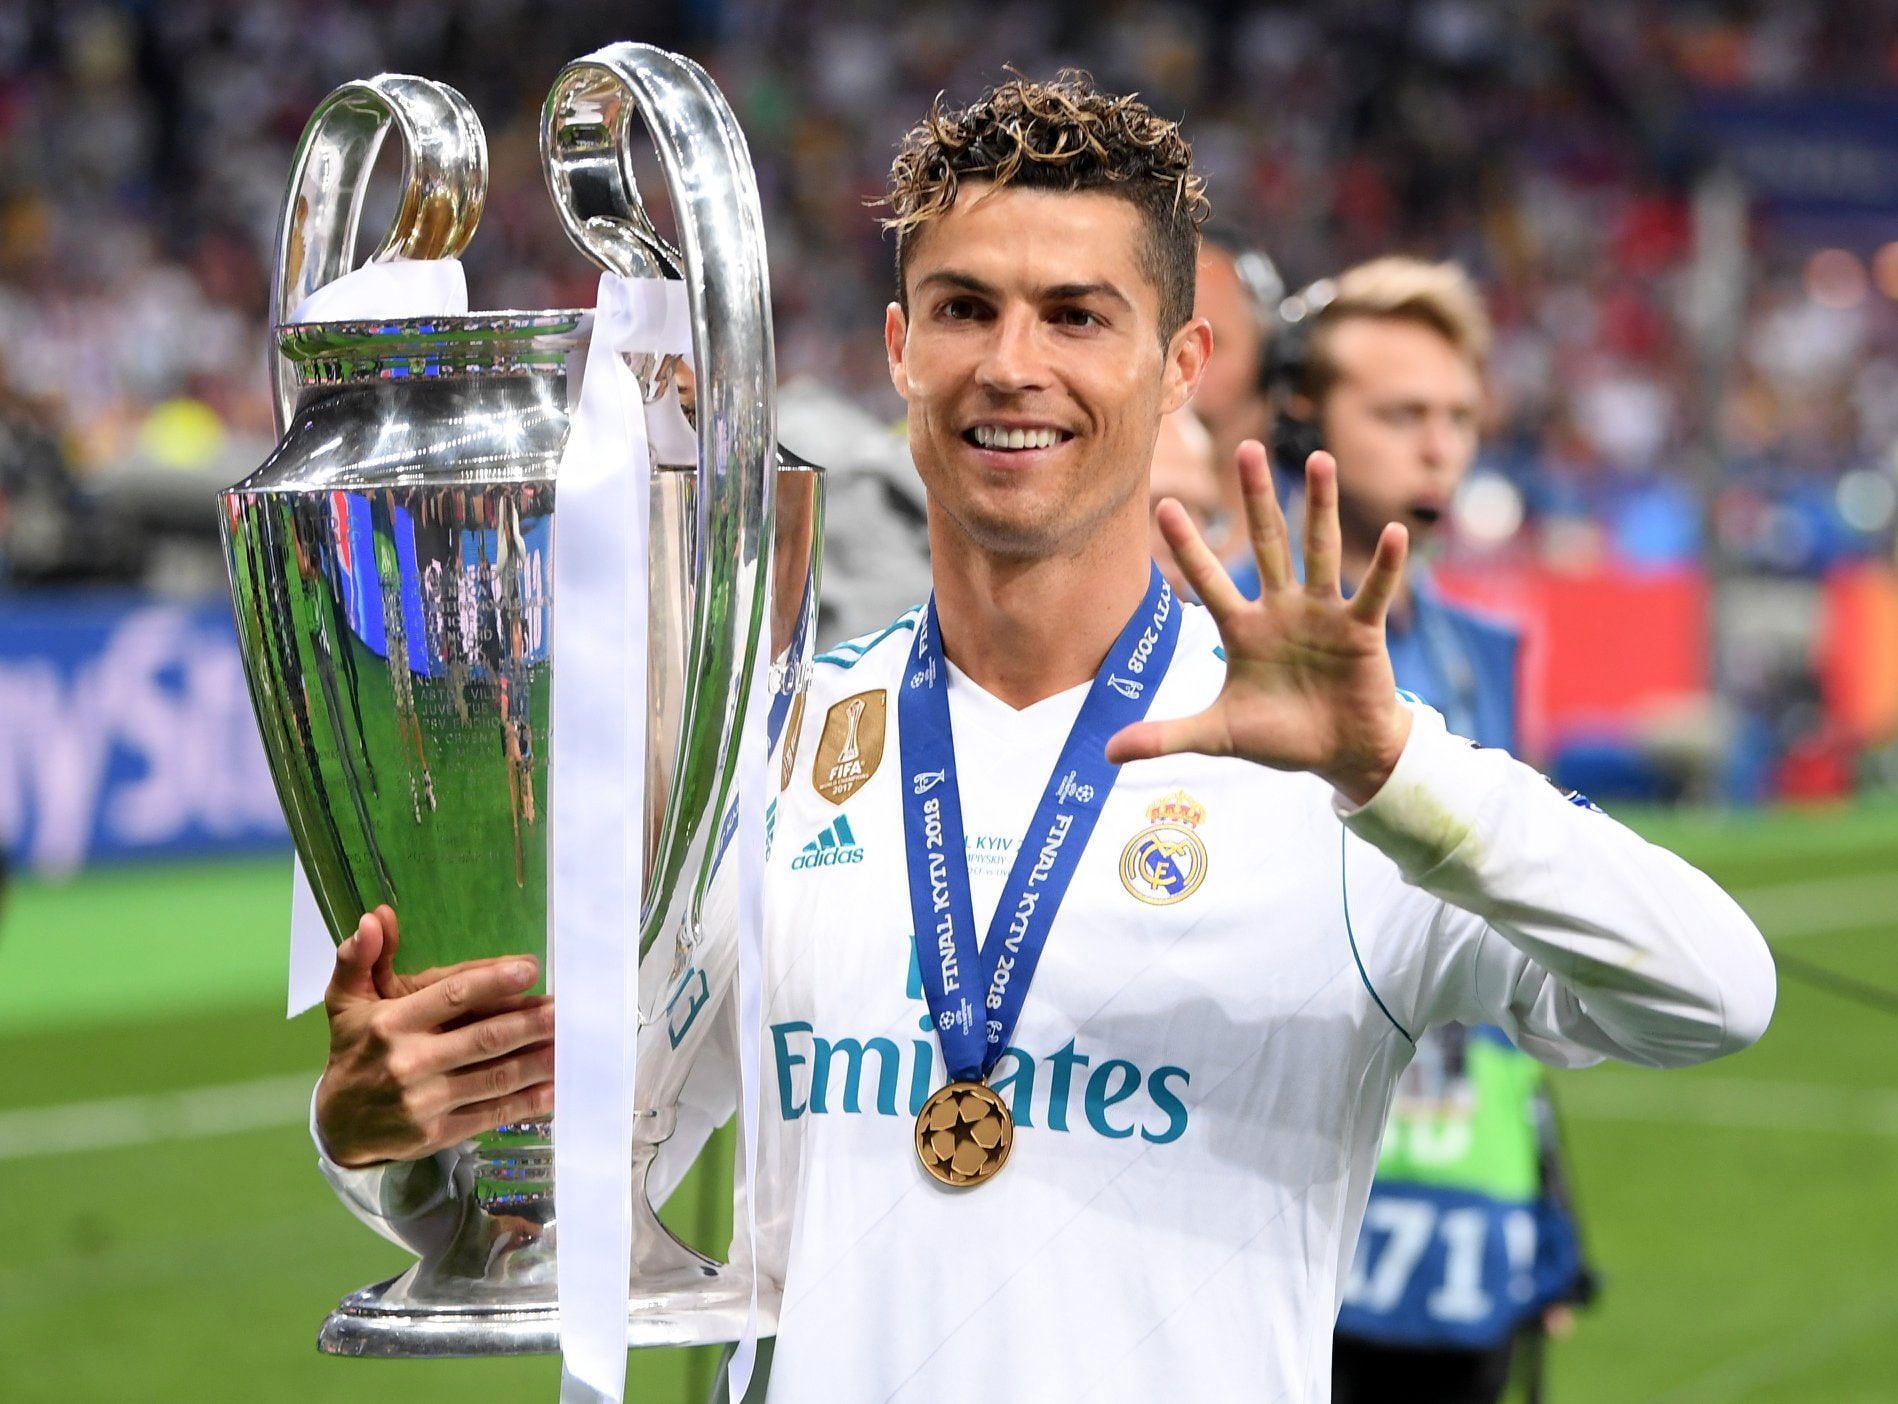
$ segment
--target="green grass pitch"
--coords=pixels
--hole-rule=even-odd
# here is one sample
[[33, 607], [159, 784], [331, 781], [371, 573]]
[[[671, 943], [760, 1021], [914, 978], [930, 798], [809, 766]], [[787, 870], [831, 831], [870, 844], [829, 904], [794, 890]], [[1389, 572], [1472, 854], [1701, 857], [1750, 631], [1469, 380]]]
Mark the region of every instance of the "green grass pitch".
[[[0, 1398], [9, 1401], [446, 1401], [553, 1398], [558, 1368], [552, 1358], [395, 1363], [325, 1358], [314, 1351], [315, 1327], [339, 1294], [401, 1269], [405, 1255], [354, 1225], [320, 1181], [300, 1122], [324, 1043], [320, 1015], [280, 1018], [286, 859], [93, 873], [66, 887], [22, 882], [0, 921], [0, 1179], [10, 1219], [0, 1262]], [[1704, 1069], [1662, 1074], [1612, 1066], [1557, 1078], [1579, 1199], [1606, 1293], [1551, 1356], [1553, 1404], [1663, 1400], [1664, 1404], [1855, 1404], [1898, 1397], [1898, 1016], [1792, 976], [1794, 961], [1898, 991], [1898, 807], [1889, 806], [1755, 817], [1636, 816], [1642, 830], [1681, 849], [1738, 893], [1786, 958], [1776, 1024], [1759, 1048]], [[651, 1403], [705, 1399], [711, 1352], [635, 1352], [633, 1397]], [[719, 1253], [726, 1189], [705, 1165], [666, 1215], [690, 1242]], [[254, 1082], [244, 1097], [154, 1097]]]

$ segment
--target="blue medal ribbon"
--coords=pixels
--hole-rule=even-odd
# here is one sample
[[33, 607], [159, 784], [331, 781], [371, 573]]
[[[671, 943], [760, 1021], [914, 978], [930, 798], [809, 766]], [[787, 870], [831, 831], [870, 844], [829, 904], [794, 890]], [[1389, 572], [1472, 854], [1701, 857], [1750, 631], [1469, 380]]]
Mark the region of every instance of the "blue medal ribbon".
[[1111, 647], [1061, 750], [1008, 876], [985, 940], [978, 953], [939, 621], [933, 595], [917, 630], [898, 701], [898, 731], [904, 783], [904, 831], [916, 949], [922, 984], [951, 1081], [984, 1079], [1008, 1044], [1051, 926], [1120, 768], [1105, 760], [1105, 744], [1118, 730], [1144, 717], [1175, 653], [1182, 608], [1157, 569], [1152, 569], [1147, 594]]

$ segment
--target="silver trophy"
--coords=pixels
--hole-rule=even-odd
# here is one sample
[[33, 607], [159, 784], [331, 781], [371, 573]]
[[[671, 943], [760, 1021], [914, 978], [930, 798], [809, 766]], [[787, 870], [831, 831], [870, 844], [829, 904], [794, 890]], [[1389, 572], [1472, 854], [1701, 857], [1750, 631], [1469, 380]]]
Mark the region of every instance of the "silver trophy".
[[[350, 269], [368, 173], [391, 125], [405, 141], [404, 187], [394, 228], [375, 259], [453, 257], [471, 238], [486, 192], [485, 146], [478, 121], [458, 92], [420, 78], [386, 75], [340, 87], [314, 113], [296, 153], [281, 226], [273, 304], [281, 443], [265, 464], [220, 499], [236, 619], [257, 719], [295, 844], [333, 938], [348, 935], [362, 912], [388, 901], [401, 917], [401, 972], [523, 950], [546, 959], [548, 698], [552, 522], [569, 413], [568, 359], [589, 340], [590, 311], [502, 312], [381, 322], [282, 322], [304, 298]], [[751, 1296], [746, 1276], [683, 1245], [658, 1222], [645, 1195], [646, 1170], [673, 1125], [685, 1076], [727, 1006], [737, 955], [731, 922], [706, 918], [732, 850], [720, 847], [759, 630], [770, 630], [769, 717], [774, 736], [808, 678], [821, 526], [821, 473], [776, 455], [771, 319], [759, 204], [745, 143], [723, 98], [697, 64], [649, 46], [617, 44], [563, 70], [543, 115], [543, 144], [557, 209], [580, 249], [604, 268], [686, 281], [696, 373], [674, 357], [634, 364], [649, 400], [682, 383], [698, 439], [697, 462], [654, 464], [650, 528], [648, 860], [640, 948], [631, 1339], [638, 1346], [736, 1340]], [[557, 1351], [551, 1125], [544, 1122], [504, 1127], [462, 1147], [455, 1230], [402, 1276], [349, 1295], [323, 1325], [320, 1348], [339, 1355], [430, 1356]], [[642, 114], [661, 161], [680, 238], [676, 251], [649, 221], [631, 174], [631, 125]], [[773, 618], [761, 619], [765, 569], [776, 572]]]

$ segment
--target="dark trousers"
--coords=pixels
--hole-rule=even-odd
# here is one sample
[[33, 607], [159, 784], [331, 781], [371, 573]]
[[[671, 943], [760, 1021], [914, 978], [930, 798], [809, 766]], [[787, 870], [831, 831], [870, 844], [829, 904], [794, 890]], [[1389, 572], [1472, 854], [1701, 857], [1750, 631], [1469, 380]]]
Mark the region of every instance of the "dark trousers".
[[1445, 1351], [1375, 1345], [1343, 1337], [1334, 1338], [1332, 1404], [1384, 1404], [1400, 1400], [1418, 1404], [1497, 1404], [1508, 1385], [1515, 1342], [1513, 1338], [1488, 1351]]

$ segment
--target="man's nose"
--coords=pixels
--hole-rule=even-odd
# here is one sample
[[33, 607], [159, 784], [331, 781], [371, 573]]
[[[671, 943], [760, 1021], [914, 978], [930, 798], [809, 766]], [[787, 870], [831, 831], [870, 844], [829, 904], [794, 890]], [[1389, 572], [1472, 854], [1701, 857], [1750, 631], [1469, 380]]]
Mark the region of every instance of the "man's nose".
[[1434, 471], [1442, 472], [1455, 468], [1461, 459], [1469, 455], [1473, 447], [1472, 436], [1454, 417], [1446, 415], [1430, 415], [1425, 417], [1420, 446], [1420, 453], [1425, 466]]
[[1029, 309], [1008, 309], [996, 317], [977, 372], [978, 383], [1000, 394], [1016, 394], [1044, 388], [1050, 383], [1039, 318]]

